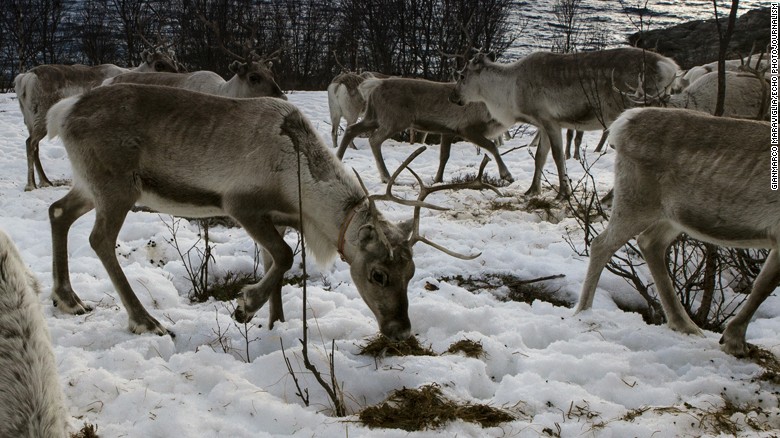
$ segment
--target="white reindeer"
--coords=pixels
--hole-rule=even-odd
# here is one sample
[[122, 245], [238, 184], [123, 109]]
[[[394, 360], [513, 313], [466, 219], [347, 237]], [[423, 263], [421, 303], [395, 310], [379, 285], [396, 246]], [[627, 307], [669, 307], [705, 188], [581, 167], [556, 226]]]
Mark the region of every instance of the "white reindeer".
[[510, 126], [518, 121], [534, 124], [540, 130], [541, 140], [535, 159], [535, 171], [532, 184], [526, 195], [538, 195], [541, 190], [541, 175], [550, 147], [557, 167], [559, 179], [558, 199], [567, 197], [571, 191], [566, 169], [561, 136], [561, 128], [581, 130], [601, 130], [607, 128], [625, 108], [634, 104], [613, 88], [616, 83], [621, 87], [635, 83], [640, 77], [646, 94], [662, 92], [673, 82], [678, 66], [670, 59], [654, 53], [634, 48], [621, 48], [608, 50], [563, 54], [537, 52], [510, 64], [495, 63], [490, 55], [478, 53], [467, 63], [449, 100], [461, 104], [476, 102], [485, 102], [492, 117], [505, 126]]
[[[723, 116], [737, 118], [762, 119], [769, 117], [769, 85], [762, 75], [757, 75], [749, 73], [726, 71], [725, 76], [726, 83]], [[685, 108], [713, 114], [716, 108], [718, 84], [718, 72], [714, 71], [698, 78], [680, 93], [669, 96], [665, 105], [674, 108]]]
[[[361, 93], [359, 92], [358, 87], [366, 78], [366, 76], [350, 72], [345, 72], [336, 76], [327, 87], [327, 93], [329, 110], [331, 122], [331, 133], [332, 143], [334, 148], [338, 147], [338, 134], [341, 118], [345, 119], [348, 126], [356, 123], [365, 106], [365, 101]], [[353, 148], [355, 144], [350, 144]]]
[[[697, 80], [707, 74], [718, 71], [718, 62], [716, 61], [710, 63], [693, 67], [685, 72], [681, 72], [673, 83], [670, 91], [673, 93], [680, 93]], [[736, 72], [745, 71], [746, 68], [754, 68], [757, 70], [763, 70], [767, 68], [769, 63], [767, 59], [758, 59], [753, 67], [750, 66], [752, 56], [752, 51], [746, 62], [742, 59], [725, 60], [725, 70], [728, 72]]]
[[[128, 313], [131, 332], [164, 334], [167, 330], [149, 314], [137, 298], [116, 259], [115, 243], [126, 214], [137, 203], [161, 212], [190, 217], [228, 216], [240, 224], [271, 258], [263, 280], [244, 288], [233, 317], [238, 321], [246, 322], [270, 298], [270, 323], [284, 320], [281, 304], [281, 281], [293, 262], [293, 253], [276, 229], [289, 226], [301, 230], [316, 261], [325, 264], [338, 252], [351, 266], [350, 270], [359, 293], [377, 318], [381, 332], [393, 340], [407, 339], [411, 332], [406, 291], [415, 269], [411, 249], [416, 241], [428, 242], [417, 233], [418, 219], [398, 225], [386, 221], [374, 205], [374, 199], [398, 199], [390, 194], [370, 196], [327, 148], [309, 122], [293, 104], [274, 98], [232, 99], [168, 87], [123, 84], [97, 88], [81, 96], [61, 101], [49, 111], [48, 133], [61, 136], [74, 169], [73, 187], [68, 194], [49, 208], [53, 243], [53, 298], [58, 307], [69, 313], [82, 313], [89, 310], [72, 290], [68, 272], [67, 235], [74, 220], [95, 208], [95, 222], [89, 241], [108, 273]], [[426, 206], [422, 194], [418, 201], [397, 200], [407, 205]]]
[[287, 100], [286, 96], [275, 81], [271, 69], [272, 61], [256, 60], [249, 59], [244, 61], [235, 61], [230, 64], [229, 69], [234, 74], [227, 82], [215, 72], [209, 71], [199, 71], [188, 73], [144, 73], [130, 72], [115, 76], [104, 81], [102, 85], [110, 85], [124, 83], [170, 86], [226, 97], [248, 98], [259, 97], [274, 97]]
[[0, 231], [0, 335], [0, 415], [0, 437], [52, 438], [66, 438], [66, 414], [50, 337], [40, 304], [38, 281], [25, 265], [14, 243], [4, 232]]
[[780, 259], [778, 255], [778, 237], [780, 233], [780, 192], [772, 189], [770, 183], [778, 181], [771, 176], [770, 125], [766, 122], [716, 117], [688, 110], [656, 108], [642, 108], [627, 110], [610, 128], [609, 142], [616, 149], [614, 195], [612, 212], [608, 227], [592, 241], [590, 261], [576, 312], [591, 308], [601, 272], [614, 253], [634, 236], [652, 274], [670, 328], [683, 333], [702, 334], [677, 298], [666, 268], [666, 251], [670, 244], [683, 232], [696, 239], [719, 245], [746, 248], [772, 248], [747, 301], [739, 312], [728, 324], [721, 338], [723, 349], [730, 354], [742, 356], [748, 353], [745, 335], [748, 324], [759, 306], [780, 282]]
[[419, 79], [397, 78], [367, 80], [359, 85], [359, 89], [366, 101], [366, 109], [362, 120], [348, 127], [341, 142], [337, 155], [341, 159], [351, 141], [358, 135], [370, 132], [369, 141], [382, 181], [388, 181], [390, 176], [383, 159], [381, 151], [381, 144], [393, 134], [409, 128], [421, 131], [442, 134], [439, 166], [434, 182], [442, 182], [444, 169], [448, 160], [453, 138], [457, 135], [468, 140], [491, 153], [497, 164], [501, 178], [510, 182], [514, 179], [502, 159], [495, 144], [489, 139], [502, 135], [508, 127], [493, 119], [484, 105], [478, 103], [462, 106], [453, 104], [446, 99], [454, 90], [454, 83], [441, 83]]
[[37, 188], [34, 168], [38, 173], [41, 187], [52, 186], [51, 182], [45, 174], [39, 156], [39, 143], [46, 135], [46, 113], [53, 104], [66, 97], [78, 94], [100, 85], [106, 79], [129, 71], [144, 72], [177, 72], [178, 68], [171, 51], [164, 52], [158, 49], [154, 51], [145, 50], [142, 54], [142, 63], [134, 69], [122, 68], [112, 64], [104, 64], [96, 66], [54, 64], [37, 66], [25, 73], [15, 76], [14, 84], [20, 107], [29, 135], [26, 141], [27, 163], [27, 182], [25, 192]]

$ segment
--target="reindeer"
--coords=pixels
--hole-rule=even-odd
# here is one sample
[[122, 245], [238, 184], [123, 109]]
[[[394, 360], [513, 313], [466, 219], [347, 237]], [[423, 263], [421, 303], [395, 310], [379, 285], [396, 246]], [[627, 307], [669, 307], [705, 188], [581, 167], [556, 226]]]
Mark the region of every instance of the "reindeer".
[[50, 337], [39, 300], [39, 283], [25, 265], [14, 243], [4, 232], [0, 231], [0, 334], [0, 386], [0, 436], [7, 437], [66, 438], [66, 414]]
[[535, 171], [532, 184], [525, 195], [538, 195], [541, 190], [541, 174], [550, 147], [558, 170], [559, 186], [558, 199], [567, 198], [571, 191], [567, 175], [561, 137], [561, 129], [598, 130], [607, 128], [631, 102], [613, 89], [613, 84], [632, 84], [639, 78], [645, 92], [662, 92], [672, 83], [678, 70], [674, 61], [658, 54], [634, 48], [621, 48], [608, 50], [563, 54], [537, 52], [511, 64], [496, 63], [492, 54], [478, 53], [466, 64], [449, 100], [461, 105], [472, 102], [485, 102], [491, 116], [507, 127], [518, 121], [534, 124], [540, 130], [541, 140], [535, 159]]
[[[769, 118], [769, 105], [768, 84], [761, 72], [748, 72], [743, 65], [743, 71], [725, 71], [726, 89], [724, 110], [723, 117], [742, 118], [760, 120]], [[677, 94], [662, 94], [657, 102], [653, 102], [644, 97], [637, 99], [629, 95], [627, 99], [633, 99], [636, 105], [643, 106], [650, 104], [675, 108], [684, 108], [713, 114], [717, 103], [718, 74], [716, 70], [698, 77], [694, 82]], [[579, 160], [579, 151], [582, 138], [582, 131], [577, 131], [574, 139], [575, 149], [574, 158]], [[572, 140], [572, 132], [568, 130], [566, 140], [566, 159], [570, 158], [570, 148]], [[605, 142], [607, 134], [606, 130], [595, 151], [600, 152]], [[641, 94], [641, 89], [634, 92]]]
[[612, 214], [607, 228], [593, 240], [589, 265], [576, 313], [591, 308], [600, 274], [612, 255], [630, 239], [637, 235], [637, 242], [653, 277], [670, 328], [683, 333], [700, 335], [701, 331], [689, 317], [677, 298], [667, 271], [665, 255], [669, 245], [683, 232], [696, 239], [719, 245], [746, 248], [772, 248], [768, 258], [745, 305], [728, 324], [720, 341], [725, 351], [736, 356], [745, 356], [749, 349], [745, 339], [747, 325], [759, 306], [780, 282], [780, 259], [778, 255], [778, 236], [780, 232], [780, 195], [770, 187], [770, 125], [766, 122], [716, 117], [687, 110], [655, 108], [638, 108], [627, 111], [610, 126], [609, 142], [616, 149], [614, 195]]
[[153, 51], [145, 50], [142, 54], [142, 63], [134, 69], [122, 68], [112, 64], [104, 64], [96, 66], [74, 65], [40, 65], [15, 77], [14, 84], [20, 107], [29, 135], [26, 141], [27, 163], [27, 181], [25, 192], [36, 188], [34, 168], [38, 171], [41, 187], [52, 186], [51, 182], [45, 174], [39, 156], [39, 143], [46, 135], [45, 116], [50, 107], [63, 98], [81, 93], [98, 86], [106, 79], [129, 71], [140, 72], [177, 72], [178, 68], [172, 51], [163, 52], [158, 48]]
[[[769, 113], [769, 98], [767, 81], [763, 76], [749, 73], [726, 71], [725, 76], [726, 84], [723, 116], [735, 118], [768, 119]], [[669, 96], [665, 103], [666, 107], [679, 108], [685, 108], [713, 114], [717, 103], [718, 77], [718, 71], [704, 74], [680, 93]]]
[[[252, 238], [265, 249], [266, 274], [260, 282], [244, 287], [233, 316], [238, 322], [247, 322], [270, 299], [270, 324], [284, 319], [281, 303], [281, 280], [293, 262], [293, 253], [278, 231], [289, 226], [300, 230], [316, 260], [325, 265], [338, 253], [350, 266], [350, 272], [360, 294], [377, 319], [382, 334], [397, 341], [411, 336], [406, 289], [415, 269], [411, 249], [416, 241], [433, 244], [419, 234], [419, 207], [441, 208], [424, 202], [423, 193], [416, 201], [400, 199], [391, 194], [392, 182], [410, 160], [396, 172], [384, 195], [368, 195], [365, 189], [328, 150], [310, 123], [293, 104], [274, 98], [232, 99], [168, 87], [127, 84], [97, 88], [84, 95], [63, 100], [49, 111], [48, 133], [61, 136], [74, 170], [73, 185], [69, 193], [49, 208], [53, 245], [53, 300], [65, 313], [82, 313], [90, 310], [73, 291], [68, 274], [67, 235], [74, 220], [95, 208], [95, 224], [88, 240], [107, 271], [127, 311], [131, 332], [164, 334], [168, 331], [148, 313], [135, 295], [116, 258], [114, 246], [126, 214], [137, 203], [154, 210], [187, 217], [229, 216], [243, 227]], [[416, 207], [414, 220], [398, 224], [387, 222], [374, 204], [376, 200], [392, 200]], [[474, 258], [445, 250], [449, 254], [466, 259]]]
[[[694, 67], [678, 75], [677, 79], [674, 81], [670, 91], [673, 93], [680, 93], [697, 80], [707, 74], [718, 71], [718, 62], [716, 61], [710, 63]], [[725, 60], [725, 70], [728, 72], [736, 72], [745, 71], [746, 67], [745, 60], [741, 59]], [[753, 68], [760, 70], [768, 68], [768, 60], [759, 58]], [[747, 67], [750, 68], [752, 54], [752, 50], [750, 55], [747, 60]]]
[[[340, 123], [342, 116], [346, 121], [348, 126], [356, 123], [365, 106], [365, 100], [357, 88], [361, 83], [366, 80], [366, 76], [350, 72], [345, 72], [336, 76], [327, 87], [328, 104], [331, 122], [331, 130], [332, 144], [335, 149], [338, 145], [338, 132], [340, 127]], [[354, 143], [349, 144], [354, 148]]]
[[249, 98], [269, 96], [287, 100], [287, 98], [275, 81], [271, 69], [272, 61], [247, 59], [243, 62], [237, 60], [230, 64], [229, 69], [234, 75], [230, 80], [226, 81], [219, 75], [211, 71], [198, 71], [190, 73], [141, 73], [131, 72], [112, 77], [104, 81], [102, 85], [110, 85], [124, 83], [129, 83], [167, 86], [186, 89], [220, 96]]
[[448, 102], [447, 97], [454, 91], [454, 84], [434, 82], [420, 79], [391, 78], [380, 80], [374, 79], [365, 81], [358, 87], [367, 103], [363, 120], [348, 127], [341, 142], [337, 155], [339, 159], [343, 158], [347, 146], [358, 135], [370, 132], [369, 142], [381, 177], [383, 182], [389, 180], [389, 173], [385, 165], [381, 152], [381, 144], [393, 134], [408, 128], [422, 131], [442, 134], [439, 166], [434, 182], [442, 182], [444, 169], [449, 156], [453, 137], [457, 135], [474, 143], [492, 154], [499, 168], [501, 178], [510, 182], [514, 180], [498, 152], [496, 145], [489, 139], [503, 134], [507, 127], [493, 119], [483, 104], [474, 104], [461, 107]]

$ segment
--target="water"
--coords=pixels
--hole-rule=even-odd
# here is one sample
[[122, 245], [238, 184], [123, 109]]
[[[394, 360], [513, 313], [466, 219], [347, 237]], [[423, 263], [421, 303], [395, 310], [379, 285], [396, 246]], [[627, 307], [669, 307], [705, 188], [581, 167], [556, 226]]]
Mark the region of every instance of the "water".
[[[630, 0], [582, 0], [577, 17], [579, 24], [578, 49], [593, 49], [596, 44], [603, 43], [607, 47], [615, 47], [625, 44], [627, 36], [639, 30], [650, 30], [664, 28], [688, 21], [714, 18], [714, 10], [711, 0], [677, 1], [667, 0], [647, 1], [647, 9], [640, 24], [639, 13], [646, 1]], [[557, 20], [553, 12], [554, 0], [529, 0], [517, 2], [514, 20], [517, 39], [505, 54], [508, 59], [518, 58], [537, 50], [551, 50], [555, 43]], [[770, 6], [771, 1], [742, 0], [739, 4], [738, 17], [755, 8]], [[725, 18], [730, 11], [731, 2], [718, 1], [718, 15]]]

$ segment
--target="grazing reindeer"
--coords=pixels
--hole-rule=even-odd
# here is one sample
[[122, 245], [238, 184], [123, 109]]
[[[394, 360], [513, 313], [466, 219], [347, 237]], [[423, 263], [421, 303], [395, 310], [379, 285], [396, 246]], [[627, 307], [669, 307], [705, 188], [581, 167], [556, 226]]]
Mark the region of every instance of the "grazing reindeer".
[[411, 222], [399, 224], [388, 223], [374, 205], [375, 199], [392, 199], [412, 206], [431, 206], [422, 201], [402, 201], [390, 194], [391, 184], [386, 195], [369, 197], [353, 175], [330, 153], [310, 123], [293, 104], [274, 98], [232, 99], [168, 87], [123, 84], [97, 88], [88, 93], [62, 101], [49, 110], [48, 133], [61, 136], [74, 170], [73, 186], [69, 193], [49, 207], [53, 244], [53, 298], [58, 307], [71, 314], [89, 310], [72, 290], [68, 270], [67, 239], [69, 228], [77, 218], [95, 208], [95, 222], [89, 241], [105, 268], [128, 313], [131, 332], [164, 334], [167, 330], [149, 314], [136, 297], [115, 256], [115, 241], [128, 211], [137, 203], [157, 211], [188, 217], [228, 216], [240, 224], [270, 257], [264, 279], [243, 289], [233, 318], [246, 323], [263, 304], [270, 299], [270, 323], [284, 320], [281, 302], [281, 280], [293, 262], [293, 253], [276, 228], [289, 227], [301, 229], [311, 251], [320, 264], [329, 262], [338, 251], [348, 263], [358, 291], [376, 317], [382, 334], [397, 341], [411, 336], [406, 289], [415, 269], [412, 257], [412, 244], [423, 240]]
[[104, 81], [103, 85], [110, 85], [122, 83], [130, 83], [150, 85], [160, 85], [186, 89], [226, 97], [250, 98], [257, 97], [274, 97], [287, 100], [286, 96], [275, 81], [271, 68], [277, 52], [265, 59], [261, 59], [253, 53], [230, 64], [229, 69], [234, 75], [230, 80], [226, 81], [217, 73], [210, 71], [198, 71], [190, 73], [177, 74], [173, 73], [141, 73], [131, 72], [112, 77]]
[[780, 233], [780, 194], [770, 188], [770, 124], [765, 122], [731, 119], [678, 109], [642, 108], [627, 111], [610, 126], [609, 142], [616, 149], [614, 195], [612, 214], [608, 226], [592, 243], [590, 260], [577, 312], [589, 309], [592, 305], [600, 273], [616, 251], [634, 236], [652, 274], [670, 328], [684, 333], [701, 334], [700, 330], [689, 317], [677, 298], [667, 271], [666, 250], [682, 231], [696, 239], [719, 245], [747, 248], [772, 248], [747, 301], [739, 312], [728, 324], [721, 339], [724, 351], [741, 357], [749, 352], [744, 336], [747, 326], [758, 307], [780, 282], [780, 258], [778, 254], [778, 237]]
[[501, 178], [511, 182], [513, 178], [498, 152], [496, 145], [488, 139], [501, 135], [506, 131], [507, 127], [493, 119], [483, 104], [460, 106], [451, 103], [446, 99], [454, 91], [454, 84], [434, 82], [420, 79], [391, 78], [380, 80], [367, 80], [358, 86], [366, 101], [366, 107], [363, 120], [348, 127], [341, 142], [337, 155], [341, 160], [349, 143], [358, 135], [371, 132], [369, 141], [382, 181], [389, 181], [389, 173], [385, 165], [381, 152], [381, 144], [394, 133], [410, 128], [417, 130], [442, 134], [439, 166], [434, 182], [442, 182], [444, 169], [449, 156], [453, 137], [457, 135], [474, 143], [492, 154], [499, 168]]
[[100, 85], [106, 79], [129, 71], [140, 72], [178, 72], [177, 65], [173, 58], [173, 52], [164, 52], [159, 49], [152, 51], [143, 51], [142, 56], [143, 62], [134, 69], [121, 68], [111, 64], [104, 64], [96, 66], [74, 65], [43, 65], [35, 67], [27, 72], [17, 75], [14, 81], [15, 89], [24, 121], [29, 133], [26, 143], [27, 159], [27, 182], [25, 192], [36, 188], [34, 168], [38, 171], [41, 187], [52, 186], [51, 182], [44, 173], [39, 156], [39, 143], [46, 135], [46, 114], [50, 107], [63, 98], [81, 93]]
[[49, 333], [43, 315], [39, 298], [39, 284], [33, 275], [26, 267], [12, 240], [0, 230], [0, 334], [0, 422], [0, 437], [66, 438], [65, 410]]
[[[718, 71], [718, 62], [716, 61], [703, 65], [694, 67], [678, 75], [671, 88], [671, 93], [680, 93], [697, 80], [707, 74]], [[743, 59], [725, 60], [725, 70], [728, 72], [737, 72], [745, 70], [746, 65]], [[759, 70], [768, 68], [769, 60], [759, 58], [756, 62], [755, 69]], [[752, 53], [747, 60], [747, 67], [750, 68]]]
[[493, 57], [479, 52], [465, 66], [450, 98], [452, 102], [463, 104], [474, 102], [485, 102], [492, 117], [505, 126], [510, 126], [517, 121], [531, 123], [538, 127], [542, 135], [535, 159], [535, 171], [532, 184], [526, 195], [538, 195], [541, 190], [541, 174], [550, 147], [557, 167], [559, 179], [558, 199], [567, 198], [571, 191], [567, 175], [561, 136], [561, 128], [581, 130], [599, 130], [607, 128], [631, 102], [613, 88], [613, 83], [634, 84], [639, 76], [645, 93], [664, 91], [672, 82], [679, 67], [672, 60], [654, 53], [634, 48], [620, 48], [608, 50], [563, 54], [537, 52], [511, 64], [495, 63]]
[[[725, 71], [726, 84], [723, 116], [735, 118], [764, 119], [769, 117], [769, 85], [762, 75], [748, 73]], [[680, 93], [669, 96], [665, 104], [667, 107], [678, 108], [685, 108], [713, 114], [716, 109], [718, 85], [718, 72], [716, 71], [701, 76]]]

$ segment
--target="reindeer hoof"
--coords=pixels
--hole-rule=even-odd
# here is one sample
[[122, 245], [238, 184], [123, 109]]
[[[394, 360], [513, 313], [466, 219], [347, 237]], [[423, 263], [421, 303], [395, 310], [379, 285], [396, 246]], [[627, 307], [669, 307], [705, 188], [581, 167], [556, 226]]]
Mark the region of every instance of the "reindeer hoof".
[[129, 319], [129, 329], [132, 333], [137, 334], [151, 333], [156, 334], [159, 336], [172, 335], [172, 333], [154, 318], [147, 314], [142, 317], [140, 321], [134, 321], [133, 319]]
[[62, 312], [74, 315], [82, 315], [86, 313], [90, 312], [94, 309], [92, 307], [84, 304], [79, 298], [74, 296], [69, 298], [68, 300], [64, 300], [55, 295], [52, 295], [52, 300], [53, 306], [58, 308]]
[[720, 338], [719, 343], [723, 351], [738, 358], [743, 358], [752, 356], [757, 351], [757, 347], [742, 340], [732, 340], [726, 339], [726, 335], [724, 335]]
[[237, 306], [233, 314], [233, 319], [240, 323], [250, 323], [254, 315], [254, 312], [248, 312], [245, 310], [245, 306], [242, 298], [239, 298]]
[[540, 195], [540, 189], [532, 186], [532, 187], [527, 190], [524, 194], [524, 196], [531, 196], [531, 197]]
[[269, 318], [269, 329], [273, 329], [275, 323], [278, 322], [285, 322], [285, 320], [283, 316], [281, 317], [276, 317], [272, 316], [270, 317]]

